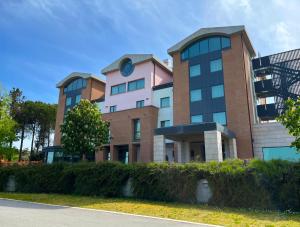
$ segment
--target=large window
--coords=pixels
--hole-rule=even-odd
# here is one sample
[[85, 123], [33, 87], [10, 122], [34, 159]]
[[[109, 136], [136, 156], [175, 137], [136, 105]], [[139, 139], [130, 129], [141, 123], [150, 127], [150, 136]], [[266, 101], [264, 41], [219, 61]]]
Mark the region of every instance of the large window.
[[220, 112], [218, 113], [213, 113], [213, 121], [220, 124], [225, 125], [227, 124], [226, 117], [226, 113], [224, 112]]
[[194, 77], [202, 75], [201, 74], [201, 69], [200, 64], [195, 65], [191, 66], [190, 67], [189, 71], [190, 73], [190, 77]]
[[80, 102], [81, 96], [82, 95], [76, 95], [75, 98], [75, 104], [78, 104]]
[[212, 89], [212, 98], [216, 98], [223, 97], [224, 95], [224, 86], [222, 85], [216, 85], [218, 86], [213, 86]]
[[114, 95], [126, 92], [126, 83], [124, 83], [122, 84], [116, 85], [111, 87], [111, 95]]
[[202, 100], [202, 94], [201, 89], [197, 89], [195, 90], [191, 90], [190, 93], [190, 100], [191, 102], [200, 101]]
[[136, 108], [140, 108], [144, 107], [144, 100], [139, 100], [141, 101], [136, 101]]
[[221, 71], [222, 69], [222, 59], [218, 59], [210, 61], [210, 72], [214, 72]]
[[161, 98], [160, 101], [160, 108], [165, 108], [170, 107], [170, 97], [163, 97], [165, 98]]
[[76, 79], [69, 83], [64, 89], [65, 94], [67, 92], [69, 92], [75, 90], [81, 89], [86, 87], [86, 80], [81, 78], [77, 79]]
[[115, 104], [114, 106], [110, 106], [110, 112], [116, 112], [117, 110], [117, 106]]
[[71, 106], [72, 101], [72, 97], [67, 97], [66, 100], [66, 106]]
[[196, 123], [200, 123], [203, 122], [203, 116], [201, 115], [192, 115], [191, 118], [191, 122], [192, 124]]
[[230, 42], [230, 38], [226, 37], [216, 36], [199, 40], [198, 40], [187, 47], [181, 52], [181, 60], [186, 60], [193, 57], [208, 53], [209, 52], [218, 51], [222, 49], [230, 48], [231, 44]]
[[144, 79], [140, 79], [138, 80], [132, 81], [128, 83], [128, 91], [132, 91], [140, 89], [143, 89], [145, 85], [145, 81]]
[[262, 147], [263, 155], [263, 159], [266, 160], [279, 159], [291, 161], [300, 161], [300, 153], [297, 153], [297, 151], [295, 147], [264, 147], [263, 149]]
[[141, 128], [140, 119], [134, 119], [133, 121], [134, 131], [133, 138], [136, 142], [136, 140], [140, 140], [141, 134]]
[[170, 120], [165, 120], [160, 122], [160, 126], [163, 128], [164, 127], [169, 127], [170, 125]]

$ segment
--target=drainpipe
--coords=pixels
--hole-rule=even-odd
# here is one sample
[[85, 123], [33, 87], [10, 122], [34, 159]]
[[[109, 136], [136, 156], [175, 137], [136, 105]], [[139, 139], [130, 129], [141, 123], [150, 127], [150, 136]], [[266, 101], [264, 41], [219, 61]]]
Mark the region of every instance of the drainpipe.
[[251, 143], [252, 149], [252, 154], [254, 158], [254, 151], [253, 142], [252, 125], [250, 114], [249, 99], [248, 88], [248, 84], [246, 72], [246, 67], [245, 60], [244, 47], [243, 38], [243, 34], [241, 34], [241, 41], [243, 53], [243, 62], [244, 62], [243, 66], [245, 74], [246, 88], [247, 103], [248, 113], [248, 118], [250, 126]]

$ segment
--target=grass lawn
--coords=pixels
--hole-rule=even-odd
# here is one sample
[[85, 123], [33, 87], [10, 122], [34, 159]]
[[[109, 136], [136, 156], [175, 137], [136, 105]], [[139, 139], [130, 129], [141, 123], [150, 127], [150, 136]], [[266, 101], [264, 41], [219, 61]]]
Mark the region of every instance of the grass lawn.
[[0, 198], [6, 198], [37, 202], [50, 204], [65, 205], [78, 207], [114, 211], [118, 211], [122, 212], [152, 216], [167, 218], [197, 222], [228, 226], [277, 226], [300, 226], [300, 214], [291, 214], [272, 211], [259, 211], [243, 209], [221, 208], [223, 209], [204, 205], [195, 205], [175, 203], [152, 202], [130, 199], [113, 199], [97, 197], [89, 197], [69, 195], [45, 194], [31, 194], [9, 193], [0, 193]]

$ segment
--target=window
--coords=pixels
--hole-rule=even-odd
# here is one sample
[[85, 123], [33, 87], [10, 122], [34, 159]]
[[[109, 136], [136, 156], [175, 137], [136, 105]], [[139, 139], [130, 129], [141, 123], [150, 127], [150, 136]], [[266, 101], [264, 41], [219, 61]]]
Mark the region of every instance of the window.
[[114, 106], [110, 106], [110, 112], [116, 112], [117, 110], [117, 106], [115, 104]]
[[139, 100], [141, 101], [136, 101], [136, 108], [140, 108], [144, 107], [144, 100]]
[[121, 74], [126, 77], [130, 75], [134, 70], [134, 65], [132, 63], [131, 59], [128, 58], [126, 59], [122, 62], [122, 64], [120, 68]]
[[202, 94], [201, 89], [197, 89], [195, 90], [191, 90], [190, 93], [190, 100], [191, 102], [200, 101], [202, 100]]
[[220, 38], [218, 37], [213, 37], [215, 38], [210, 38], [209, 41], [209, 52], [211, 52], [216, 51], [221, 49], [221, 47]]
[[222, 49], [225, 48], [229, 48], [231, 44], [230, 43], [230, 38], [226, 37], [222, 37], [221, 39]]
[[198, 65], [196, 65], [190, 66], [189, 73], [190, 71], [190, 77], [194, 77], [202, 75], [201, 74], [201, 68], [199, 63]]
[[133, 139], [136, 140], [140, 140], [141, 132], [141, 128], [140, 119], [135, 119], [133, 120], [134, 128], [134, 132]]
[[185, 60], [204, 54], [209, 53], [207, 52], [219, 51], [222, 49], [230, 48], [231, 44], [230, 42], [230, 38], [226, 37], [218, 36], [213, 36], [215, 37], [206, 38], [199, 41], [199, 40], [196, 41], [191, 44], [184, 49], [181, 53], [181, 60]]
[[203, 54], [208, 53], [208, 40], [207, 39], [205, 40], [200, 41], [200, 54]]
[[143, 89], [145, 85], [145, 81], [144, 79], [140, 79], [138, 80], [132, 81], [128, 83], [128, 91], [132, 91], [140, 89]]
[[165, 120], [160, 122], [160, 127], [163, 127], [161, 128], [165, 127], [169, 127], [170, 125], [170, 120]]
[[191, 118], [191, 122], [192, 124], [196, 123], [200, 123], [203, 122], [203, 116], [201, 115], [192, 115]]
[[278, 159], [292, 161], [300, 161], [300, 153], [297, 153], [297, 151], [295, 147], [266, 147], [262, 148], [263, 155], [263, 159], [266, 160]]
[[82, 95], [76, 95], [75, 99], [75, 103], [78, 104], [80, 102], [81, 96]]
[[66, 100], [66, 106], [70, 106], [72, 102], [72, 97], [67, 97]]
[[160, 101], [160, 108], [163, 108], [170, 107], [170, 97], [163, 97], [165, 98], [161, 98]]
[[225, 125], [227, 124], [226, 119], [226, 113], [224, 112], [220, 112], [218, 113], [213, 113], [213, 121], [220, 124]]
[[86, 87], [86, 80], [81, 78], [77, 79], [76, 79], [69, 83], [64, 89], [65, 94], [67, 92], [68, 92], [79, 89]]
[[214, 72], [221, 71], [222, 69], [222, 61], [221, 59], [217, 59], [217, 60], [210, 61], [210, 72]]
[[212, 86], [212, 98], [214, 98], [223, 97], [224, 95], [224, 85], [218, 85], [216, 86]]
[[116, 85], [111, 87], [111, 95], [114, 95], [126, 92], [126, 83], [124, 83], [122, 84]]
[[199, 55], [199, 42], [194, 43], [191, 47], [190, 45], [189, 52], [189, 57], [191, 58]]

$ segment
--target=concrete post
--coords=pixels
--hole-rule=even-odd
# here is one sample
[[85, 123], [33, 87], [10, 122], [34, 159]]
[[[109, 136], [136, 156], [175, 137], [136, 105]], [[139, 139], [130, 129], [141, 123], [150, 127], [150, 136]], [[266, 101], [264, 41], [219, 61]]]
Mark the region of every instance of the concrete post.
[[230, 140], [229, 138], [229, 146], [230, 158], [237, 158], [237, 151], [236, 140], [235, 138], [231, 138]]
[[156, 135], [154, 136], [153, 149], [153, 154], [154, 154], [153, 158], [154, 162], [164, 162], [165, 160], [166, 153], [165, 142], [165, 137], [162, 135]]
[[206, 162], [213, 161], [219, 161], [219, 162], [223, 161], [222, 150], [222, 137], [220, 132], [218, 131], [205, 131], [204, 134], [205, 146], [205, 150]]

